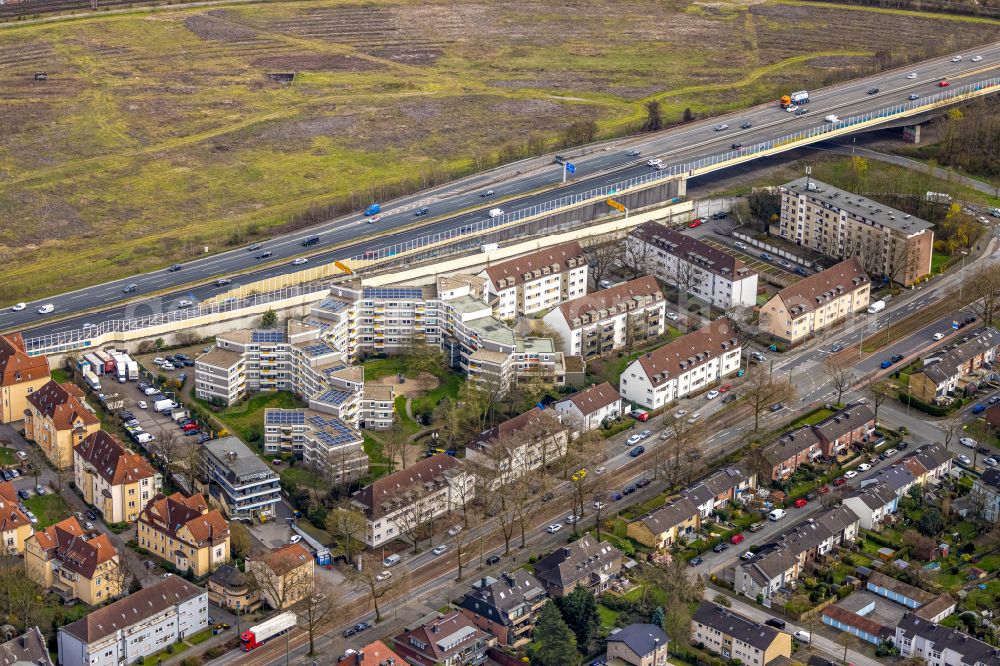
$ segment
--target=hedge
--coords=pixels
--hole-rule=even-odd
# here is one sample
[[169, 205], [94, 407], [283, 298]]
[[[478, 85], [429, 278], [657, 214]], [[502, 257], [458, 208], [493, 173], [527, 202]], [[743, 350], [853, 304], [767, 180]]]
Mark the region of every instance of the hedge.
[[903, 391], [898, 394], [898, 399], [902, 402], [932, 416], [947, 416], [960, 407], [962, 404], [962, 399], [956, 399], [952, 404], [947, 407], [943, 407], [925, 402]]

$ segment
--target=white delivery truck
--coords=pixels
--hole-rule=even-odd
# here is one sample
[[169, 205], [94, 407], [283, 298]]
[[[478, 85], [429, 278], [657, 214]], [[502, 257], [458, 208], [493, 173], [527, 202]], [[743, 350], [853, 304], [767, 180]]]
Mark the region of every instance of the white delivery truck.
[[101, 385], [99, 380], [97, 376], [94, 372], [89, 369], [86, 369], [83, 374], [84, 379], [88, 386], [93, 390], [99, 392], [101, 391]]
[[128, 358], [127, 364], [128, 370], [128, 377], [129, 381], [138, 381], [139, 377], [139, 370], [138, 361]]
[[825, 116], [824, 120], [829, 123], [835, 123], [839, 122], [839, 117], [835, 114], [832, 114]]
[[499, 217], [504, 215], [504, 211], [499, 208], [494, 208], [489, 210], [489, 216], [491, 219]]
[[243, 651], [249, 651], [259, 647], [271, 638], [283, 634], [296, 626], [297, 619], [294, 612], [285, 612], [251, 627], [240, 635]]
[[163, 412], [167, 412], [177, 408], [178, 404], [172, 400], [167, 398], [166, 398], [155, 401], [153, 405], [154, 411], [162, 413]]
[[171, 411], [170, 415], [173, 420], [178, 422], [188, 417], [189, 413], [186, 409], [178, 408]]
[[869, 308], [867, 310], [867, 314], [876, 314], [880, 312], [886, 308], [886, 304], [883, 300], [879, 300], [870, 304]]

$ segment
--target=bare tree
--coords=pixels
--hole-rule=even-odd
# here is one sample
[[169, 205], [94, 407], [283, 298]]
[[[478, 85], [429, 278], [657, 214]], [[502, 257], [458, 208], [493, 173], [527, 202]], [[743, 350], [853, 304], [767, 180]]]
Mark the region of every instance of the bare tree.
[[[837, 642], [844, 647], [843, 662], [846, 666], [849, 663], [848, 658], [848, 652], [850, 648], [857, 646], [858, 642], [858, 638], [852, 634], [847, 632], [840, 632], [837, 637]], [[810, 645], [811, 643], [811, 635], [810, 637]]]
[[622, 262], [631, 279], [635, 279], [641, 276], [655, 272], [651, 264], [653, 253], [651, 244], [641, 238], [631, 235], [626, 238], [624, 243], [623, 258]]
[[383, 454], [388, 462], [388, 472], [390, 473], [398, 469], [405, 470], [407, 465], [406, 458], [406, 451], [408, 444], [408, 439], [406, 434], [399, 424], [395, 423], [388, 429], [378, 434], [378, 438], [382, 444]]
[[622, 242], [617, 241], [596, 241], [584, 247], [584, 253], [587, 259], [588, 269], [589, 274], [593, 281], [593, 285], [595, 289], [599, 286], [600, 282], [605, 279], [616, 262], [621, 263], [624, 254]]
[[456, 530], [452, 529], [449, 533], [450, 542], [455, 554], [457, 569], [456, 581], [461, 581], [463, 577], [463, 573], [464, 567], [470, 562], [470, 550], [474, 545], [477, 540], [483, 538], [474, 536], [469, 530], [463, 529]]
[[662, 445], [653, 447], [653, 469], [655, 477], [665, 480], [670, 488], [679, 485], [686, 476], [686, 472], [693, 464], [693, 460], [688, 454], [693, 451], [696, 443], [696, 428], [682, 419], [678, 419], [664, 431], [669, 435]]
[[893, 237], [884, 255], [884, 270], [880, 272], [891, 282], [904, 283], [907, 275], [916, 269], [919, 261], [919, 251], [916, 245]]
[[522, 549], [526, 547], [526, 532], [531, 518], [540, 506], [539, 502], [536, 497], [542, 486], [541, 474], [536, 471], [525, 475], [518, 479], [508, 488], [503, 490], [510, 493], [512, 512], [519, 526], [521, 545]]
[[245, 525], [238, 521], [231, 521], [229, 526], [230, 534], [230, 546], [231, 554], [234, 559], [244, 559], [249, 555], [252, 542], [249, 531]]
[[743, 399], [751, 406], [754, 414], [754, 431], [759, 430], [761, 414], [773, 404], [794, 397], [794, 389], [787, 381], [775, 380], [767, 369], [761, 365], [752, 366], [746, 376]]
[[355, 555], [363, 551], [365, 534], [367, 527], [367, 522], [363, 513], [354, 509], [343, 507], [336, 507], [327, 513], [325, 524], [327, 531], [336, 538], [345, 552], [349, 563], [353, 563]]
[[740, 347], [745, 350], [749, 351], [749, 344], [759, 332], [759, 328], [753, 322], [758, 316], [756, 309], [752, 307], [741, 305], [733, 305], [725, 310], [724, 316], [730, 320], [733, 324], [734, 333]]
[[867, 388], [872, 397], [873, 409], [874, 416], [877, 422], [879, 408], [893, 395], [892, 383], [882, 378], [871, 377], [867, 383]]
[[22, 632], [29, 626], [41, 624], [45, 608], [39, 601], [45, 595], [45, 590], [37, 583], [25, 575], [25, 567], [22, 558], [14, 556], [2, 556], [0, 560], [0, 613]]
[[393, 515], [391, 520], [400, 536], [405, 536], [412, 543], [414, 555], [419, 552], [419, 544], [424, 533], [432, 530], [431, 523], [434, 512], [431, 503], [424, 501], [422, 496], [414, 492], [407, 492], [393, 498], [392, 503], [385, 508], [385, 513]]
[[964, 425], [961, 416], [950, 418], [944, 421], [940, 422], [939, 426], [942, 432], [946, 450], [950, 449], [950, 444], [954, 441], [958, 440], [964, 430]]
[[117, 547], [117, 561], [116, 566], [106, 569], [104, 573], [111, 589], [111, 597], [113, 598], [129, 594], [134, 583], [138, 584], [138, 575], [141, 565], [137, 554], [129, 548]]
[[356, 580], [366, 588], [374, 607], [376, 623], [381, 621], [382, 617], [379, 603], [381, 599], [393, 593], [394, 589], [399, 586], [405, 586], [404, 576], [394, 578], [391, 574], [387, 576], [382, 574], [382, 561], [376, 553], [366, 552], [361, 554], [358, 561], [359, 568], [354, 575]]
[[701, 268], [692, 262], [676, 260], [668, 270], [667, 281], [676, 285], [679, 297], [691, 293], [701, 284], [704, 279], [704, 274]]
[[332, 622], [336, 617], [341, 605], [341, 592], [339, 588], [330, 584], [323, 579], [313, 576], [305, 583], [301, 592], [302, 598], [295, 606], [298, 619], [303, 623], [309, 638], [309, 655], [316, 655], [315, 642], [315, 635], [322, 625]]
[[978, 316], [986, 325], [990, 325], [1000, 304], [1000, 264], [984, 264], [967, 276], [959, 292], [953, 296], [959, 304], [966, 307]]
[[831, 355], [827, 359], [824, 365], [824, 371], [831, 382], [837, 395], [836, 403], [840, 405], [844, 393], [852, 387], [855, 380], [855, 375], [852, 366], [840, 363]]

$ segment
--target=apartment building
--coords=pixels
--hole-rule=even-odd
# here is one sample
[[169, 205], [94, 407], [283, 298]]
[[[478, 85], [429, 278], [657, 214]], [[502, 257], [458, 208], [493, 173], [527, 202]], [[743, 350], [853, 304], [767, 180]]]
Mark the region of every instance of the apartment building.
[[613, 630], [606, 639], [607, 648], [604, 663], [623, 663], [632, 666], [666, 666], [669, 662], [669, 654], [668, 649], [669, 639], [665, 632], [658, 625], [643, 623], [635, 623], [618, 630]]
[[542, 321], [562, 339], [562, 350], [564, 354], [595, 358], [639, 342], [662, 335], [665, 331], [666, 301], [655, 278], [651, 276], [646, 276], [563, 302], [546, 314]]
[[478, 628], [496, 637], [498, 645], [515, 647], [528, 643], [532, 638], [538, 615], [548, 598], [544, 588], [532, 574], [522, 569], [517, 569], [511, 572], [502, 572], [498, 578], [484, 576], [473, 582], [458, 605], [460, 611]]
[[536, 407], [530, 410], [501, 423], [495, 427], [482, 433], [466, 446], [466, 459], [482, 468], [491, 470], [496, 474], [491, 487], [498, 489], [529, 473], [561, 458], [566, 454], [570, 431], [561, 422], [561, 415]]
[[629, 522], [627, 526], [627, 536], [643, 545], [656, 549], [670, 548], [681, 539], [687, 539], [699, 531], [701, 526], [701, 514], [698, 508], [690, 498], [682, 497]]
[[62, 470], [73, 466], [73, 447], [101, 428], [98, 418], [85, 402], [83, 392], [71, 382], [59, 383], [51, 380], [27, 397], [27, 407], [24, 411], [25, 438], [36, 443], [55, 467]]
[[720, 309], [726, 309], [736, 306], [752, 307], [756, 305], [758, 274], [734, 256], [702, 241], [669, 228], [656, 222], [651, 221], [638, 226], [628, 234], [624, 261], [640, 272], [651, 275]]
[[177, 575], [158, 581], [109, 605], [95, 610], [81, 619], [58, 629], [57, 639], [59, 662], [60, 666], [117, 666], [138, 662], [208, 627], [208, 593]]
[[0, 537], [4, 554], [11, 555], [23, 552], [26, 540], [34, 533], [29, 518], [20, 508], [18, 494], [12, 482], [1, 482], [0, 487]]
[[417, 462], [404, 469], [382, 477], [366, 487], [352, 497], [352, 503], [365, 514], [367, 524], [365, 542], [371, 548], [378, 547], [397, 538], [405, 538], [417, 528], [433, 518], [443, 515], [471, 499], [474, 493], [474, 480], [472, 475], [466, 472], [462, 462], [445, 454], [438, 454]]
[[74, 471], [74, 480], [76, 487], [82, 494], [85, 502], [100, 511], [107, 523], [133, 522], [145, 506], [160, 489], [162, 478], [144, 457], [129, 450], [115, 437], [106, 431], [98, 430], [73, 447]]
[[24, 634], [11, 638], [0, 645], [0, 664], [7, 666], [23, 665], [42, 666], [54, 666], [49, 653], [46, 639], [37, 626], [28, 626]]
[[719, 654], [725, 659], [740, 662], [749, 666], [764, 666], [782, 657], [790, 660], [791, 650], [791, 635], [745, 617], [723, 606], [702, 600], [691, 618], [691, 643]]
[[360, 428], [374, 430], [388, 430], [394, 425], [394, 388], [390, 385], [367, 384], [363, 389], [361, 399]]
[[741, 364], [741, 347], [733, 323], [724, 317], [704, 325], [701, 329], [691, 332], [641, 356], [627, 366], [620, 378], [620, 393], [624, 399], [650, 409], [658, 409], [677, 399], [696, 393], [729, 375], [736, 373]]
[[560, 548], [538, 560], [534, 566], [534, 575], [551, 596], [564, 596], [570, 594], [578, 587], [584, 587], [597, 595], [607, 590], [613, 580], [619, 576], [622, 568], [624, 556], [621, 551], [606, 541], [599, 542], [589, 534], [585, 534], [582, 538]]
[[23, 338], [20, 332], [6, 335], [0, 335], [0, 423], [9, 423], [23, 419], [28, 406], [27, 399], [29, 395], [40, 389], [49, 381], [50, 375], [47, 359], [43, 356], [30, 356], [26, 353]]
[[575, 428], [585, 431], [600, 428], [605, 421], [617, 419], [623, 412], [623, 401], [617, 390], [608, 382], [590, 387], [571, 395], [563, 400], [556, 402], [554, 406], [555, 410], [565, 416], [564, 422], [568, 427]]
[[797, 344], [843, 321], [851, 315], [865, 312], [869, 305], [870, 297], [870, 281], [858, 257], [851, 257], [846, 260], [794, 283], [778, 292], [760, 309], [759, 324], [761, 331], [791, 344]]
[[[291, 453], [308, 464], [324, 470], [331, 483], [344, 484], [366, 476], [369, 470], [369, 459], [363, 448], [364, 439], [360, 432], [341, 419], [310, 409], [279, 409], [267, 408], [264, 415], [264, 449], [267, 454], [276, 456], [285, 453]], [[321, 399], [329, 401], [335, 400], [330, 389]]]
[[985, 378], [986, 370], [994, 364], [1000, 344], [1000, 331], [992, 327], [986, 327], [958, 344], [949, 351], [945, 351], [932, 363], [929, 358], [922, 368], [910, 375], [909, 384], [909, 391], [911, 395], [925, 402], [941, 403], [947, 401], [951, 395], [962, 395], [967, 390], [976, 390]]
[[235, 437], [223, 437], [204, 442], [200, 463], [202, 467], [200, 477], [207, 480], [205, 490], [210, 502], [221, 508], [229, 519], [253, 519], [266, 520], [275, 516], [275, 507], [281, 500], [280, 477], [241, 441]]
[[552, 308], [560, 303], [585, 295], [587, 291], [588, 268], [586, 256], [578, 242], [571, 241], [526, 255], [494, 264], [477, 274], [486, 280], [485, 286], [488, 301], [495, 303], [496, 316], [502, 320], [510, 320]]
[[195, 369], [196, 393], [199, 398], [212, 402], [219, 402], [227, 406], [235, 404], [247, 394], [246, 368], [243, 353], [230, 349], [216, 347], [197, 358]]
[[230, 560], [230, 541], [229, 524], [218, 509], [210, 509], [204, 497], [199, 493], [186, 498], [181, 492], [168, 496], [158, 494], [149, 501], [138, 517], [137, 526], [137, 539], [140, 546], [170, 563], [180, 572], [191, 571], [195, 577], [205, 576]]
[[458, 611], [445, 612], [413, 629], [408, 629], [393, 639], [395, 651], [407, 662], [415, 666], [478, 666], [487, 662], [487, 649], [496, 643], [495, 637], [477, 627], [464, 615]]
[[908, 612], [900, 619], [895, 628], [894, 644], [898, 647], [903, 658], [915, 657], [921, 658], [930, 666], [1000, 666], [1000, 652], [996, 647], [976, 639], [966, 634], [919, 617], [916, 613]]
[[66, 600], [77, 599], [89, 605], [98, 605], [117, 597], [124, 591], [119, 589], [120, 583], [116, 574], [119, 556], [106, 533], [87, 533], [74, 516], [34, 533], [26, 539], [24, 552], [26, 573], [29, 578], [44, 588], [52, 589]]
[[247, 558], [245, 566], [248, 575], [262, 599], [270, 608], [278, 610], [288, 608], [296, 604], [314, 590], [315, 560], [301, 544], [295, 543], [281, 546], [261, 554]]
[[414, 344], [439, 344], [442, 337], [440, 303], [437, 299], [434, 287], [417, 287], [396, 286], [392, 287], [362, 287], [359, 300], [355, 301], [357, 338], [357, 349], [378, 353], [391, 353]]
[[812, 179], [807, 176], [779, 186], [782, 198], [778, 233], [783, 238], [837, 259], [857, 256], [869, 272], [905, 286], [930, 273], [934, 238], [933, 224], [871, 200]]

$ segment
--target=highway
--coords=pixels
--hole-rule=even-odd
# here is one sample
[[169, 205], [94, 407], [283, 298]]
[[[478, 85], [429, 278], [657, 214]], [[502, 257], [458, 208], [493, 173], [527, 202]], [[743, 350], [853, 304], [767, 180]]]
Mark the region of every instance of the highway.
[[[561, 186], [562, 169], [548, 158], [528, 160], [383, 204], [382, 220], [372, 225], [359, 213], [263, 242], [263, 249], [274, 253], [266, 266], [244, 247], [200, 258], [174, 256], [167, 260], [184, 265], [177, 273], [163, 269], [31, 302], [19, 313], [6, 308], [0, 315], [0, 331], [25, 330], [28, 337], [82, 328], [82, 324], [142, 316], [176, 309], [179, 298], [198, 301], [226, 290], [213, 284], [215, 277], [226, 275], [241, 283], [299, 270], [290, 260], [311, 251], [310, 262], [327, 262], [359, 255], [371, 249], [461, 227], [485, 218], [485, 209], [498, 206], [511, 211], [648, 173], [647, 159], [658, 157], [670, 166], [729, 151], [733, 143], [753, 144], [824, 124], [822, 117], [832, 112], [844, 118], [906, 101], [910, 93], [926, 96], [941, 91], [936, 82], [946, 77], [958, 84], [975, 82], [996, 74], [1000, 60], [1000, 42], [964, 54], [957, 64], [948, 56], [810, 92], [809, 114], [799, 116], [785, 112], [772, 103], [626, 141], [608, 142], [602, 149], [566, 152], [577, 168], [576, 175]], [[55, 307], [51, 317], [71, 317], [49, 323], [36, 310], [49, 302]], [[302, 239], [319, 235], [319, 244], [303, 248]], [[388, 238], [363, 240], [376, 232], [390, 233]], [[122, 291], [128, 284], [137, 284], [137, 293], [127, 294]], [[422, 207], [430, 209], [426, 217], [416, 217], [413, 212]], [[157, 292], [165, 296], [143, 299], [141, 295]], [[480, 197], [488, 188], [496, 192], [492, 198]], [[918, 74], [914, 80], [905, 77], [910, 71]], [[875, 86], [881, 90], [878, 94], [867, 94]], [[725, 130], [715, 131], [719, 124], [729, 125]], [[339, 250], [322, 250], [343, 243]], [[424, 220], [426, 224], [404, 230]], [[628, 155], [638, 149], [641, 156]], [[983, 59], [973, 63], [974, 55]]]

